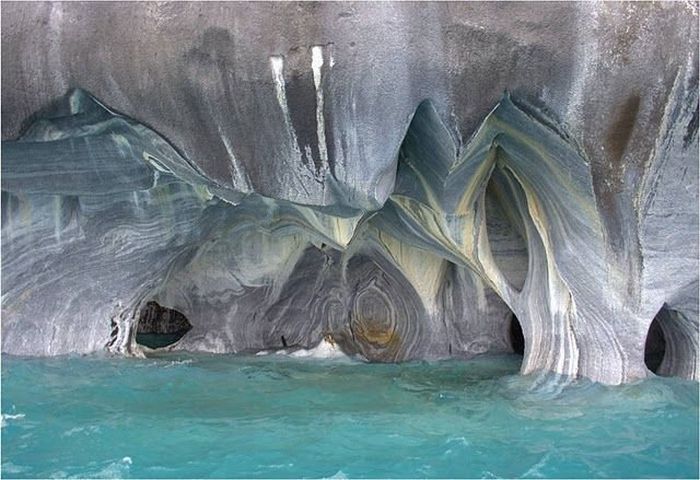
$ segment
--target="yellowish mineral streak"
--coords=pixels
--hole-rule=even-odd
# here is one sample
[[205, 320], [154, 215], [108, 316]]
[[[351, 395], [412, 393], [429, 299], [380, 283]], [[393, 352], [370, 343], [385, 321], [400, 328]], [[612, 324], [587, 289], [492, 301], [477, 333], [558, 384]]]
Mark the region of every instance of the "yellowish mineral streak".
[[385, 232], [378, 231], [378, 240], [389, 255], [394, 264], [398, 267], [409, 282], [415, 288], [427, 310], [436, 312], [436, 298], [442, 284], [447, 264], [442, 258], [428, 251], [414, 247]]
[[294, 206], [301, 219], [300, 226], [313, 234], [321, 234], [324, 240], [336, 248], [342, 250], [346, 249], [353, 237], [360, 221], [362, 220], [363, 214], [359, 213], [354, 216], [348, 217], [340, 217], [329, 215], [307, 207], [301, 206]]
[[[559, 345], [550, 345], [548, 366], [551, 370], [565, 375], [574, 376], [578, 373], [578, 366], [579, 352], [570, 322], [571, 293], [562, 279], [557, 267], [551, 239], [549, 233], [549, 225], [537, 198], [529, 184], [514, 173], [526, 196], [530, 216], [536, 228], [542, 242], [546, 256], [549, 306], [549, 321], [553, 322], [552, 329], [552, 341]], [[522, 373], [529, 373], [524, 365]], [[555, 353], [552, 348], [558, 348]]]

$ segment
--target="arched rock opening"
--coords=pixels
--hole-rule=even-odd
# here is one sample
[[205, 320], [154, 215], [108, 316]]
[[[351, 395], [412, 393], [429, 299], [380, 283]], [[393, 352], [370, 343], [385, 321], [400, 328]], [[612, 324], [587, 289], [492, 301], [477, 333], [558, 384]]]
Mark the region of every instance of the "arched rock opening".
[[520, 355], [524, 355], [524, 346], [525, 342], [522, 328], [515, 314], [510, 314], [509, 331], [509, 336], [510, 344], [514, 353]]
[[[647, 345], [655, 340], [651, 336], [658, 335], [654, 329], [658, 328], [664, 340], [664, 352], [655, 371], [647, 364], [649, 369], [658, 375], [665, 376], [675, 376], [690, 379], [698, 379], [698, 333], [697, 314], [693, 315], [672, 309], [665, 304], [657, 314], [652, 322], [647, 339]], [[645, 361], [649, 351], [645, 348]], [[656, 321], [657, 327], [653, 326]]]
[[179, 341], [188, 331], [192, 329], [192, 325], [184, 315], [176, 310], [160, 306], [156, 301], [150, 301], [141, 309], [136, 336], [136, 342], [140, 345], [153, 349], [157, 349], [167, 347]]
[[644, 360], [647, 368], [653, 373], [657, 373], [662, 362], [663, 361], [666, 349], [666, 341], [663, 330], [656, 316], [652, 322], [648, 331], [645, 345]]

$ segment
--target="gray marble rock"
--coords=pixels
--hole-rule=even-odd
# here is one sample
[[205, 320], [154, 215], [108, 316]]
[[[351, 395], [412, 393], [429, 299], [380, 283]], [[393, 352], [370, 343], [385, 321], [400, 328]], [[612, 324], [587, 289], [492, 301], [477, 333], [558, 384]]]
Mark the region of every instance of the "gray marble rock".
[[184, 314], [193, 328], [170, 348], [223, 353], [315, 347], [324, 337], [349, 354], [380, 362], [461, 357], [512, 350], [509, 327], [515, 315], [524, 333], [523, 373], [543, 371], [615, 384], [645, 377], [644, 344], [655, 317], [667, 343], [659, 373], [698, 379], [698, 5], [675, 3], [516, 3], [200, 3], [4, 3], [2, 11], [2, 351], [9, 354], [50, 355], [104, 350], [130, 355], [143, 354], [135, 338], [142, 309], [153, 301]]

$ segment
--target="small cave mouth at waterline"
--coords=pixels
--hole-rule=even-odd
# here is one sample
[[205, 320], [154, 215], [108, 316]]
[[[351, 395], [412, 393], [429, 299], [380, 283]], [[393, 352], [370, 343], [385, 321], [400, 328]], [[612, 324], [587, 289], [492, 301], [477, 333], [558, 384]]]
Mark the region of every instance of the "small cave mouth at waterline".
[[515, 314], [510, 314], [509, 336], [510, 342], [514, 353], [518, 355], [524, 355], [524, 337], [523, 333], [522, 328]]
[[136, 342], [140, 345], [153, 349], [158, 349], [167, 347], [177, 342], [188, 332], [192, 329], [192, 326], [184, 314], [176, 310], [160, 306], [156, 301], [150, 301], [141, 309], [136, 336]]
[[662, 328], [659, 322], [657, 314], [651, 324], [647, 336], [645, 344], [644, 361], [648, 369], [653, 373], [658, 374], [666, 352], [666, 339]]

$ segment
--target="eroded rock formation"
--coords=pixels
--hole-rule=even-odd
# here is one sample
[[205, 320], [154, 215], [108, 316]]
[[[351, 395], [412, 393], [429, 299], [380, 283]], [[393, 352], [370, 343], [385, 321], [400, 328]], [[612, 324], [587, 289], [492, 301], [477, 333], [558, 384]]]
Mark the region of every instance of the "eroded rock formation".
[[325, 336], [346, 352], [374, 361], [433, 359], [512, 350], [511, 319], [516, 315], [525, 340], [522, 372], [549, 371], [616, 384], [648, 375], [643, 351], [651, 321], [656, 317], [667, 347], [658, 373], [698, 379], [698, 35], [696, 6], [677, 4], [224, 4], [134, 4], [128, 10], [117, 5], [7, 4], [3, 7], [2, 214], [3, 353], [43, 355], [102, 350], [140, 354], [135, 338], [142, 309], [152, 300], [183, 313], [193, 328], [172, 347], [221, 353], [315, 347]]

